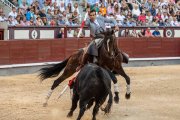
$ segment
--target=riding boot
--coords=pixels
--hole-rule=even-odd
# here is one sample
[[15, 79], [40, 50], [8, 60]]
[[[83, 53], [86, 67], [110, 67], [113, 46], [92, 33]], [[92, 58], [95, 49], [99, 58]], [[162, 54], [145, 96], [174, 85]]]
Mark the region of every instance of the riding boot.
[[123, 63], [126, 63], [126, 65], [129, 61], [129, 55], [124, 52], [121, 52], [123, 57]]
[[77, 68], [76, 71], [79, 71], [87, 62], [89, 56], [86, 52], [82, 58], [82, 60], [80, 64]]

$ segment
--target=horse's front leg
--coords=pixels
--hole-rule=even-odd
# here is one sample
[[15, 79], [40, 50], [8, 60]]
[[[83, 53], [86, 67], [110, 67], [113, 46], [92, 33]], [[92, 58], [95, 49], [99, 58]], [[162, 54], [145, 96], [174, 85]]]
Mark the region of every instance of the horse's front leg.
[[126, 84], [126, 96], [125, 94], [126, 99], [130, 99], [131, 94], [130, 81], [130, 77], [127, 75], [121, 65], [120, 68], [117, 70], [119, 74], [125, 78], [127, 86]]

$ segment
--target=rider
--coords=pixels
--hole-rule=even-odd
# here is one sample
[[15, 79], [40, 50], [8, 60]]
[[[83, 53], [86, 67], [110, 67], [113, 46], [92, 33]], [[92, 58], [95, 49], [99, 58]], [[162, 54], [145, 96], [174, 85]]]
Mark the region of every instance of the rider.
[[89, 12], [89, 19], [86, 20], [85, 25], [89, 27], [90, 29], [90, 35], [92, 38], [92, 40], [83, 56], [81, 61], [80, 64], [76, 70], [79, 71], [86, 63], [89, 55], [90, 55], [94, 56], [93, 61], [93, 62], [97, 62], [96, 56], [97, 58], [98, 54], [98, 50], [96, 44], [100, 43], [103, 39], [98, 39], [105, 37], [101, 34], [100, 34], [103, 29], [103, 32], [106, 28], [106, 23], [110, 23], [114, 25], [115, 27], [115, 31], [118, 31], [119, 29], [119, 28], [116, 21], [113, 19], [109, 19], [104, 17], [100, 15], [96, 17], [96, 11], [94, 9]]

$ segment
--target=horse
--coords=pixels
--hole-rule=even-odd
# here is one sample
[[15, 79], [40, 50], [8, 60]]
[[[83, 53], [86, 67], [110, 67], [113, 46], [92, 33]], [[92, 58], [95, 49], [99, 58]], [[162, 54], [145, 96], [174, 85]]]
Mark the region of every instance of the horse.
[[[129, 99], [131, 94], [130, 87], [130, 79], [128, 75], [127, 75], [122, 67], [122, 62], [125, 61], [127, 62], [128, 61], [122, 58], [124, 58], [117, 46], [117, 44], [115, 36], [113, 29], [112, 31], [108, 31], [103, 33], [105, 36], [103, 42], [101, 46], [98, 50], [99, 55], [97, 59], [98, 59], [98, 65], [103, 67], [109, 70], [110, 71], [114, 71], [115, 73], [120, 75], [124, 77], [126, 81], [127, 85], [127, 91], [125, 95], [126, 99]], [[69, 57], [60, 63], [47, 67], [40, 69], [40, 73], [39, 75], [41, 79], [42, 80], [58, 76], [60, 72], [64, 69], [63, 73], [55, 80], [45, 99], [43, 106], [46, 106], [49, 99], [54, 89], [62, 82], [66, 79], [71, 76], [76, 72], [76, 68], [78, 67], [83, 55], [84, 49], [79, 49], [81, 50], [77, 51]], [[91, 60], [88, 61], [92, 61], [92, 58], [93, 57], [89, 57]], [[113, 81], [115, 85], [117, 82], [117, 81]]]
[[98, 65], [92, 63], [86, 64], [81, 70], [77, 77], [73, 86], [73, 95], [71, 108], [67, 116], [68, 117], [72, 117], [74, 111], [77, 107], [78, 100], [80, 109], [79, 114], [77, 120], [80, 120], [84, 113], [86, 109], [90, 109], [94, 102], [95, 102], [95, 105], [93, 109], [93, 116], [92, 120], [96, 120], [96, 116], [101, 106], [105, 101], [108, 95], [109, 95], [109, 99], [107, 104], [105, 108], [103, 109], [102, 110], [106, 113], [104, 114], [109, 113], [113, 102], [112, 98], [111, 85], [111, 76], [110, 78], [108, 71], [103, 68], [98, 66]]

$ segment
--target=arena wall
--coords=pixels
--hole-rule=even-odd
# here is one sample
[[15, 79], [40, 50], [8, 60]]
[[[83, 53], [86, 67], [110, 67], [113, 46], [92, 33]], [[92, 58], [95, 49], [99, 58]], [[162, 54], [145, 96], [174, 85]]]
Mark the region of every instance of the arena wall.
[[[33, 63], [47, 62], [54, 61], [61, 61], [69, 56], [74, 52], [83, 47], [84, 47], [85, 43], [89, 42], [91, 38], [81, 38], [77, 40], [75, 39], [77, 38], [64, 38], [66, 39], [36, 40], [22, 40], [4, 41], [0, 41], [0, 65], [16, 64]], [[180, 57], [180, 38], [144, 38], [140, 39], [134, 38], [119, 38], [118, 41], [119, 48], [129, 54], [130, 58], [139, 58], [170, 57]]]
[[[55, 64], [63, 60], [69, 56], [75, 51], [83, 47], [85, 43], [90, 42], [90, 38], [79, 38], [81, 39], [73, 38], [66, 38], [64, 39], [58, 39], [36, 40], [18, 40], [0, 41], [0, 75], [13, 75], [18, 74], [37, 73], [39, 69], [46, 66], [50, 64]], [[123, 64], [123, 66], [145, 66], [175, 64], [180, 64], [180, 38], [144, 38], [140, 39], [134, 38], [118, 38], [118, 44], [120, 49], [124, 51], [130, 55], [130, 60], [129, 64]]]

